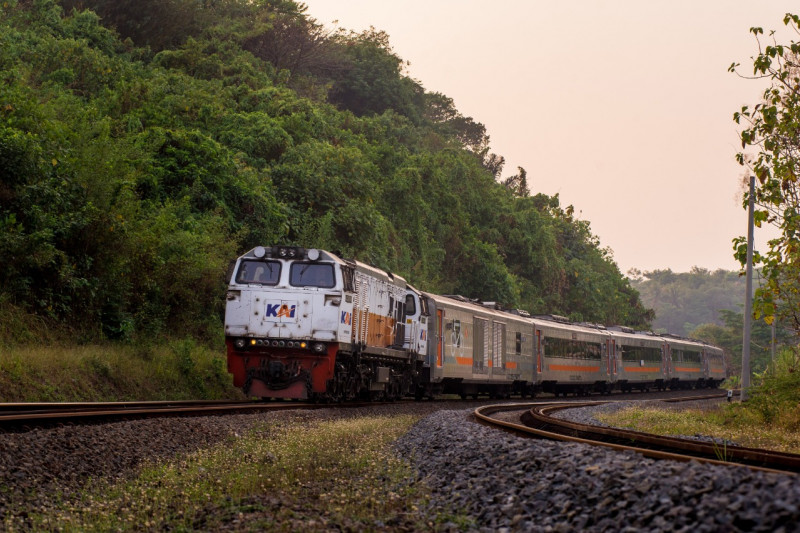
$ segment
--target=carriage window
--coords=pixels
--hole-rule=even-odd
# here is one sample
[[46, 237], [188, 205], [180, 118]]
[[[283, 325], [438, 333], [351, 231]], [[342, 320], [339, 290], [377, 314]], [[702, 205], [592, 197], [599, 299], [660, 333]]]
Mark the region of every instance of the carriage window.
[[601, 344], [591, 342], [549, 337], [543, 341], [544, 351], [544, 357], [550, 357], [595, 360], [600, 360], [602, 352]]
[[291, 264], [290, 275], [290, 282], [292, 286], [299, 287], [309, 287], [332, 288], [335, 286], [334, 265], [329, 263], [309, 263], [295, 262]]
[[649, 362], [661, 362], [662, 358], [661, 349], [656, 347], [625, 346], [621, 347], [622, 353], [622, 359], [624, 362], [641, 361], [643, 360]]
[[683, 356], [683, 361], [689, 363], [701, 363], [701, 352], [685, 350], [683, 353], [684, 357]]
[[280, 279], [281, 264], [276, 261], [242, 260], [239, 267], [236, 278], [236, 283], [255, 283], [265, 285], [276, 285]]

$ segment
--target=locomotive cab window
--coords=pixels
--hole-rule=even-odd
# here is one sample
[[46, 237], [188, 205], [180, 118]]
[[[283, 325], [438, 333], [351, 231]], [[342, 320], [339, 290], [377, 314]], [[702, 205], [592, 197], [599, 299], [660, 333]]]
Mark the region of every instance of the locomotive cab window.
[[410, 294], [406, 295], [405, 308], [405, 315], [407, 316], [416, 315], [416, 301], [414, 296]]
[[291, 264], [290, 273], [290, 285], [297, 287], [308, 287], [331, 288], [335, 287], [335, 282], [334, 265], [329, 263], [315, 263], [295, 262]]
[[240, 264], [236, 277], [236, 282], [242, 284], [250, 284], [252, 283], [266, 285], [276, 285], [280, 278], [281, 266], [280, 262], [274, 261], [248, 260], [243, 260]]

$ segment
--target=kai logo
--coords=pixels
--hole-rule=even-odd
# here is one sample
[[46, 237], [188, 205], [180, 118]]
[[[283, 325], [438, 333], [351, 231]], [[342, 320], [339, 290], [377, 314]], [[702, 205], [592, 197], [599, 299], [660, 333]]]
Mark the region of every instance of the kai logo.
[[427, 330], [423, 329], [420, 332], [420, 340], [423, 341], [427, 340]]
[[347, 325], [351, 325], [352, 321], [352, 313], [344, 311], [342, 311], [341, 314], [341, 324]]
[[267, 303], [265, 316], [268, 318], [291, 319], [295, 319], [297, 306], [296, 303], [292, 302], [281, 301], [280, 303]]

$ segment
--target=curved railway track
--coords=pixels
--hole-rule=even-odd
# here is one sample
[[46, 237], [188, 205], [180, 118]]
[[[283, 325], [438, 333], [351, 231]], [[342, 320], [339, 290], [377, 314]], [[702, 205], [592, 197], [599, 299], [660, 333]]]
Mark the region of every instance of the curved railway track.
[[[662, 436], [629, 430], [577, 423], [553, 417], [553, 413], [565, 409], [584, 407], [610, 403], [606, 401], [586, 402], [542, 402], [483, 406], [476, 409], [475, 416], [483, 423], [504, 428], [529, 437], [576, 442], [608, 447], [619, 451], [630, 450], [652, 458], [682, 461], [696, 461], [715, 464], [747, 466], [755, 469], [787, 473], [800, 473], [800, 455], [738, 446], [728, 446], [689, 439]], [[664, 400], [674, 402], [713, 398], [717, 396], [710, 396]], [[507, 419], [510, 411], [519, 411], [519, 423]], [[502, 412], [507, 413], [505, 417], [497, 417]]]
[[[69, 424], [79, 424], [100, 423], [128, 419], [174, 416], [207, 416], [276, 410], [297, 409], [316, 409], [335, 406], [352, 408], [356, 407], [381, 404], [386, 402], [348, 402], [335, 404], [321, 403], [308, 403], [296, 401], [246, 400], [235, 401], [221, 400], [184, 400], [182, 401], [136, 401], [114, 402], [34, 402], [0, 403], [0, 432], [25, 431], [37, 427], [48, 427]], [[664, 399], [666, 401], [680, 401], [682, 396]], [[641, 393], [634, 395], [624, 395], [623, 397], [642, 397]], [[433, 401], [447, 402], [452, 400], [441, 398]], [[564, 399], [561, 403], [572, 401], [580, 401], [577, 397], [573, 400]], [[685, 391], [671, 391], [676, 394], [683, 395]], [[661, 396], [668, 393], [663, 393], [652, 393]], [[477, 401], [482, 402], [489, 401], [484, 398]]]

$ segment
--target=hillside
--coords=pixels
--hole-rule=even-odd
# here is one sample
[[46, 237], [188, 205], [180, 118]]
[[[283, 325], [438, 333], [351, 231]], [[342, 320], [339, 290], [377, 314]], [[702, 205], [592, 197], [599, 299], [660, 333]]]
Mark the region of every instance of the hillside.
[[651, 324], [654, 330], [680, 335], [688, 335], [698, 326], [702, 324], [724, 325], [720, 311], [727, 310], [741, 313], [744, 307], [745, 293], [745, 279], [736, 272], [721, 270], [712, 271], [695, 267], [690, 272], [682, 273], [673, 272], [669, 269], [646, 272], [633, 272], [631, 284], [639, 293], [644, 305], [655, 310], [655, 316]]
[[[459, 112], [448, 96], [429, 92], [405, 74], [384, 33], [328, 32], [304, 14], [302, 5], [282, 0], [197, 2], [193, 0], [8, 1], [0, 9], [0, 295], [0, 314], [6, 324], [39, 324], [83, 340], [185, 335], [219, 341], [226, 269], [230, 260], [256, 244], [294, 244], [333, 250], [401, 274], [423, 290], [467, 295], [537, 312], [557, 313], [597, 322], [646, 326], [650, 315], [586, 221], [574, 219], [572, 206], [561, 206], [558, 197], [529, 193], [525, 170], [502, 178], [503, 157], [492, 153], [484, 126]], [[6, 343], [36, 339], [37, 330], [0, 329]]]

